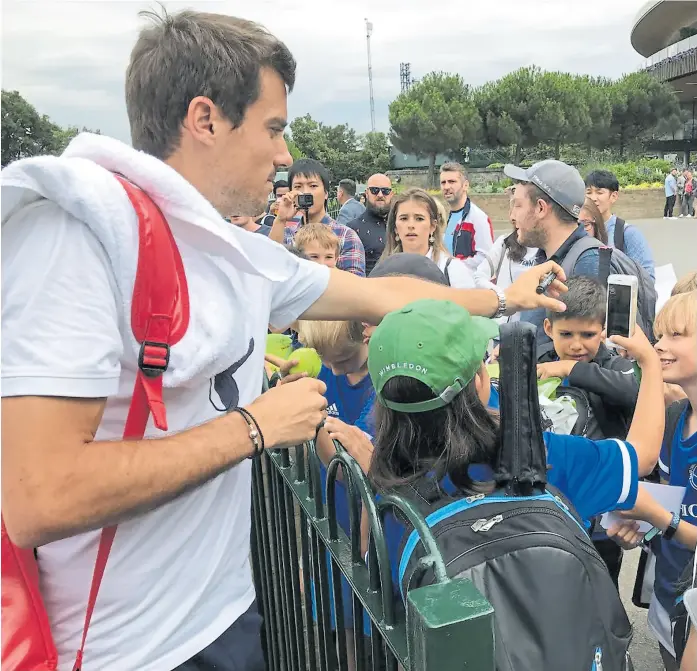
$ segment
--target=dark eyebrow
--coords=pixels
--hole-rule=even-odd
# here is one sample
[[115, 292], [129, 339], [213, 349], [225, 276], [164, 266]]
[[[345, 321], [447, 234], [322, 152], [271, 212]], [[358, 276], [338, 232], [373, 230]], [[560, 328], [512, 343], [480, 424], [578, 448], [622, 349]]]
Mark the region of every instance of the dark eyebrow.
[[266, 125], [270, 128], [276, 128], [280, 127], [281, 129], [285, 129], [288, 124], [288, 120], [280, 117], [275, 117], [267, 121]]

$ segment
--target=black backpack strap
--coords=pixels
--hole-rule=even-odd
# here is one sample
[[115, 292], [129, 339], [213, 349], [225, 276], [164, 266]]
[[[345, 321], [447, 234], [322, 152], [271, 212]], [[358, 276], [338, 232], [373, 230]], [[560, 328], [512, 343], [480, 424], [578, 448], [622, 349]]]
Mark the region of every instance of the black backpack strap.
[[624, 252], [625, 250], [624, 246], [625, 244], [625, 230], [626, 222], [617, 216], [614, 231], [614, 236], [613, 245], [615, 249], [618, 249]]
[[602, 247], [598, 248], [599, 258], [599, 264], [598, 281], [605, 287], [607, 288], [608, 278], [611, 273], [612, 249], [609, 247]]
[[576, 240], [566, 253], [563, 258], [559, 260], [553, 256], [552, 259], [560, 263], [565, 272], [567, 277], [571, 277], [574, 274], [573, 271], [581, 255], [591, 249], [598, 249], [603, 246], [601, 242], [595, 238], [586, 235]]
[[446, 262], [444, 269], [444, 273], [448, 286], [451, 286], [451, 284], [449, 272], [449, 266], [453, 259], [453, 257], [449, 257]]
[[502, 443], [494, 476], [498, 486], [507, 488], [514, 495], [529, 495], [535, 488], [546, 489], [547, 460], [537, 386], [536, 326], [525, 322], [514, 322], [500, 326], [500, 420]]

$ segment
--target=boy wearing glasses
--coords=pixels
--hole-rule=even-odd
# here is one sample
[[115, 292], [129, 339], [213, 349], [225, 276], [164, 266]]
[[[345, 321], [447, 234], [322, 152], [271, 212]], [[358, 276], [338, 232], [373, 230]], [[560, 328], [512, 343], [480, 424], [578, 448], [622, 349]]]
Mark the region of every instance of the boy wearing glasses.
[[390, 178], [383, 174], [375, 174], [368, 179], [365, 195], [365, 204], [366, 210], [357, 218], [346, 224], [357, 233], [365, 249], [366, 274], [370, 273], [380, 258], [385, 246], [386, 222], [392, 199], [393, 192]]

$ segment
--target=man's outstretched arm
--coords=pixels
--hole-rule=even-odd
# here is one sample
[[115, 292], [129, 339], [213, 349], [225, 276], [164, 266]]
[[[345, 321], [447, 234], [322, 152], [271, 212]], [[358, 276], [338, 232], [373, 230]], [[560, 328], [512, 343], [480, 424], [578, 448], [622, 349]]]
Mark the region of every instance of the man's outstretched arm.
[[[474, 315], [490, 317], [496, 312], [499, 304], [497, 294], [489, 289], [455, 289], [413, 278], [403, 277], [392, 277], [365, 279], [348, 273], [334, 270], [331, 275], [328, 287], [319, 299], [302, 315], [301, 319], [312, 320], [349, 320], [354, 319], [376, 324], [388, 313], [416, 300], [423, 299], [450, 300], [462, 306]], [[566, 289], [559, 280], [564, 280], [565, 276], [560, 266], [551, 261], [527, 271], [505, 290], [508, 314], [536, 308], [547, 308], [561, 312], [565, 309], [564, 304], [552, 297]], [[550, 295], [538, 294], [536, 290], [542, 278], [551, 271], [555, 271], [559, 279], [552, 285]]]

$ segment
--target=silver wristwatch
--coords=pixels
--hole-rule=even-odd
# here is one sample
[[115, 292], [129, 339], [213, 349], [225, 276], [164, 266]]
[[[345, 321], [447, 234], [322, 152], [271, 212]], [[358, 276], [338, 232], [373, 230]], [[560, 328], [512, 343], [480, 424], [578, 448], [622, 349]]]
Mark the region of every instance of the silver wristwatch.
[[506, 311], [507, 307], [507, 302], [505, 294], [502, 288], [495, 285], [491, 289], [497, 294], [498, 300], [498, 307], [495, 313], [492, 318], [496, 319], [505, 316]]

